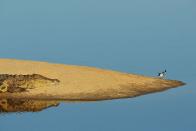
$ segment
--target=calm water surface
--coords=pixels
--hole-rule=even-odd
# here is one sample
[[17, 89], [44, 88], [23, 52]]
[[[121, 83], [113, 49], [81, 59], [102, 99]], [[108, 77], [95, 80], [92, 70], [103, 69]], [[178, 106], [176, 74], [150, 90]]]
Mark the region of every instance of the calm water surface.
[[[129, 130], [145, 131], [149, 130], [154, 131], [196, 131], [196, 81], [195, 83], [196, 74], [195, 70], [196, 64], [195, 58], [196, 54], [196, 12], [196, 2], [193, 0], [135, 0], [131, 1], [125, 0], [118, 1], [114, 0], [83, 0], [67, 1], [59, 0], [53, 1], [47, 0], [35, 0], [31, 1], [21, 0], [0, 0], [0, 58], [11, 58], [35, 60], [68, 64], [92, 66], [107, 69], [115, 70], [152, 76], [157, 75], [157, 72], [167, 69], [168, 73], [167, 78], [181, 80], [188, 84], [185, 86], [159, 93], [151, 94], [130, 99], [115, 100], [85, 103], [72, 103], [64, 102], [60, 104], [53, 102], [51, 107], [35, 113], [31, 112], [19, 113], [0, 113], [0, 131], [9, 131], [13, 130], [18, 131], [24, 130], [33, 131], [37, 131], [41, 130], [52, 131], [56, 130], [61, 131], [67, 130], [72, 131], [110, 131]], [[15, 104], [22, 104], [20, 102]]]

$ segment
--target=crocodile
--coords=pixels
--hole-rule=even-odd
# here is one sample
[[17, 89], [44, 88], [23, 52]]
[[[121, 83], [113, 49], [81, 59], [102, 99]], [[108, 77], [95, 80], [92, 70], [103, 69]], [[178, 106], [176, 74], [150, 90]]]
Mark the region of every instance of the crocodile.
[[8, 92], [10, 93], [19, 92], [23, 92], [29, 90], [27, 89], [31, 89], [43, 87], [55, 87], [60, 81], [58, 79], [54, 79], [48, 78], [39, 74], [35, 74], [21, 75], [16, 75], [4, 74], [0, 74], [0, 93]]

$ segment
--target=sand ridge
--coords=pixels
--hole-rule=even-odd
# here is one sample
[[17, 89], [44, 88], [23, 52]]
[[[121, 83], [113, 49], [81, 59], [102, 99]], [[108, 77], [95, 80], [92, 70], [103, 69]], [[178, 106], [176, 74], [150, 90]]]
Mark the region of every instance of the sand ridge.
[[180, 81], [159, 79], [155, 77], [150, 77], [139, 75], [124, 73], [116, 71], [107, 70], [84, 66], [80, 66], [59, 64], [54, 64], [46, 62], [40, 62], [23, 60], [7, 59], [0, 59], [0, 74], [20, 74], [24, 75], [31, 74], [39, 74], [52, 79], [58, 79], [60, 82], [60, 84], [53, 87], [44, 87], [40, 88], [32, 89], [27, 92], [21, 93], [1, 93], [0, 98], [6, 97], [11, 98], [21, 98], [44, 99], [52, 99], [75, 100], [98, 100], [113, 99], [122, 98], [133, 97], [145, 94], [164, 90], [180, 86], [185, 84]]

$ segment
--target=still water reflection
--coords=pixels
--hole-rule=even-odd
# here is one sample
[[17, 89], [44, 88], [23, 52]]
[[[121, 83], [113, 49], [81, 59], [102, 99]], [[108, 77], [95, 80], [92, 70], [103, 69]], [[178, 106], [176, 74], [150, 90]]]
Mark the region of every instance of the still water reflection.
[[21, 99], [23, 100], [19, 99], [1, 99], [0, 102], [0, 113], [4, 113], [19, 112], [38, 112], [51, 107], [57, 107], [59, 105], [60, 101], [48, 100], [33, 100]]

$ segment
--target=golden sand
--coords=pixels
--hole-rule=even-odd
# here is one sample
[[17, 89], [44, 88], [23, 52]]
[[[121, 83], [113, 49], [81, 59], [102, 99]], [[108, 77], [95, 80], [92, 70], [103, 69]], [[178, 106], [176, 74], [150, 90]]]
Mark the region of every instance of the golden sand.
[[81, 100], [86, 101], [101, 100], [123, 98], [127, 98], [142, 95], [149, 93], [161, 91], [180, 86], [185, 84], [179, 81], [173, 80], [169, 80], [161, 79], [154, 77], [150, 77], [139, 75], [123, 73], [115, 71], [99, 69], [97, 68], [82, 66], [67, 65], [59, 64], [53, 64], [45, 62], [39, 62], [22, 60], [6, 59], [0, 59], [0, 74], [20, 74], [24, 75], [31, 74], [39, 74], [49, 78], [61, 80], [59, 84], [53, 87], [44, 87], [32, 89], [28, 90], [28, 92], [14, 93], [0, 93], [0, 98], [17, 98], [40, 99], [45, 99], [68, 100], [74, 100], [79, 101]]

